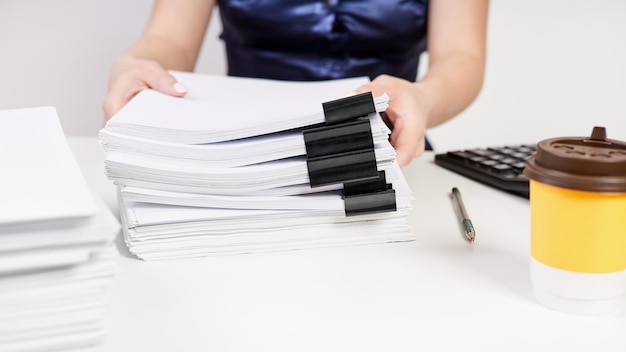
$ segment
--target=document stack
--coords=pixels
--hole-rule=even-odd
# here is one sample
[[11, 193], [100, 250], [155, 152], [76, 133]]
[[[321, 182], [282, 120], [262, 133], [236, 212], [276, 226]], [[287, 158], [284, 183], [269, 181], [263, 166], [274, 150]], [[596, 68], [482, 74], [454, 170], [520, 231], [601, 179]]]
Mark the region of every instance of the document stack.
[[68, 146], [55, 109], [50, 107], [0, 111], [0, 162], [2, 166], [0, 189], [0, 351], [53, 351], [79, 348], [97, 345], [104, 337], [104, 317], [107, 306], [106, 299], [115, 274], [113, 239], [120, 230], [120, 224], [100, 199], [91, 192]]
[[172, 97], [151, 89], [143, 90], [110, 120], [99, 134], [105, 153], [106, 175], [117, 185], [125, 240], [131, 252], [145, 260], [189, 257], [414, 240], [407, 221], [412, 199], [411, 192], [395, 159], [395, 151], [388, 141], [390, 131], [379, 114], [388, 107], [387, 95], [374, 98], [371, 93], [356, 95], [349, 93], [368, 81], [367, 77], [317, 82], [293, 82], [172, 72], [190, 92], [183, 98]]

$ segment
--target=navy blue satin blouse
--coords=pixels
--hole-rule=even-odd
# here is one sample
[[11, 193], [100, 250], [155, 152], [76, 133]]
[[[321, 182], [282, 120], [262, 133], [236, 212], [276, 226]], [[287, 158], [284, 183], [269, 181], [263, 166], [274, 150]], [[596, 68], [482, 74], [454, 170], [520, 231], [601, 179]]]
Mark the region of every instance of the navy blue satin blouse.
[[361, 76], [367, 76], [372, 79], [381, 74], [388, 74], [412, 81], [416, 79], [419, 56], [425, 49], [427, 13], [427, 0], [218, 0], [223, 29], [221, 36], [226, 46], [229, 75], [287, 80], [321, 80]]

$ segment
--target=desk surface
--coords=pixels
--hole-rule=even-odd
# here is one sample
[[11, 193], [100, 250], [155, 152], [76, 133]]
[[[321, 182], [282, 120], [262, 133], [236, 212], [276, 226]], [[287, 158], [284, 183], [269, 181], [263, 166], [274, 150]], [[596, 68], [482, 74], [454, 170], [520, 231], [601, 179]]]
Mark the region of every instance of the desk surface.
[[[626, 351], [626, 311], [603, 317], [584, 317], [552, 311], [535, 302], [529, 277], [529, 208], [527, 200], [489, 188], [433, 165], [433, 155], [427, 154], [405, 167], [404, 171], [416, 198], [409, 220], [418, 238], [416, 242], [239, 255], [170, 261], [144, 262], [131, 256], [120, 241], [119, 273], [112, 291], [107, 319], [107, 340], [97, 351], [439, 351]], [[116, 213], [117, 208], [113, 184], [104, 177], [102, 152], [96, 138], [69, 138], [70, 144], [89, 182]], [[471, 245], [464, 241], [448, 194], [453, 186], [458, 187], [477, 232], [476, 242]]]

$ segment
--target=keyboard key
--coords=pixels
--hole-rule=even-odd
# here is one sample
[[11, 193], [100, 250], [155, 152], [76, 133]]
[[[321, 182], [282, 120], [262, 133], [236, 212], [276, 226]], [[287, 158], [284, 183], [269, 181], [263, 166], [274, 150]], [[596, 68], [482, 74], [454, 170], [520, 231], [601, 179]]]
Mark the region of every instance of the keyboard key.
[[511, 165], [505, 164], [500, 164], [493, 166], [493, 169], [499, 172], [508, 171], [513, 169]]
[[481, 156], [486, 157], [490, 155], [495, 154], [493, 152], [485, 149], [472, 149], [467, 151], [471, 152], [470, 153]]
[[506, 157], [499, 161], [504, 164], [512, 164], [518, 162], [518, 159], [513, 158], [509, 157]]
[[486, 158], [481, 156], [472, 156], [474, 157], [470, 157], [469, 160], [475, 162], [475, 163], [479, 163], [485, 160], [486, 160]]
[[468, 159], [473, 156], [473, 155], [467, 152], [462, 151], [458, 151], [456, 152], [449, 152], [448, 155], [450, 155], [450, 156], [462, 159]]
[[493, 166], [499, 163], [498, 161], [490, 159], [488, 159], [481, 162], [481, 164], [485, 166]]
[[525, 160], [528, 156], [528, 154], [519, 152], [518, 152], [511, 154], [511, 156], [520, 159]]
[[513, 164], [512, 165], [513, 167], [517, 169], [521, 169], [520, 170], [524, 168], [526, 163], [521, 161]]

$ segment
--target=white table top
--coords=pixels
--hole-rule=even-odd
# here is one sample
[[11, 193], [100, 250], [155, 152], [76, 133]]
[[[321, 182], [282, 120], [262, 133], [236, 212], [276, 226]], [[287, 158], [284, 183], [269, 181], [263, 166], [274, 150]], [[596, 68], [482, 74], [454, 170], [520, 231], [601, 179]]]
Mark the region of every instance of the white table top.
[[[112, 291], [107, 319], [107, 340], [97, 351], [470, 351], [626, 351], [626, 310], [610, 316], [588, 317], [555, 312], [540, 305], [533, 299], [529, 273], [529, 211], [528, 200], [489, 188], [434, 165], [433, 155], [427, 153], [403, 169], [416, 198], [410, 221], [418, 238], [415, 242], [212, 257], [186, 260], [145, 262], [131, 256], [120, 241], [119, 273]], [[114, 185], [104, 177], [103, 154], [96, 138], [70, 138], [70, 144], [90, 183], [117, 213]], [[448, 194], [453, 186], [459, 187], [478, 237], [472, 245], [464, 241]]]

